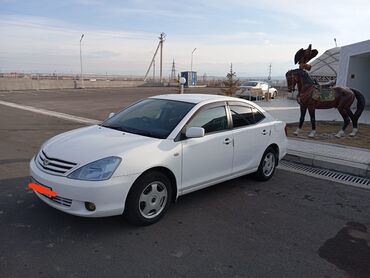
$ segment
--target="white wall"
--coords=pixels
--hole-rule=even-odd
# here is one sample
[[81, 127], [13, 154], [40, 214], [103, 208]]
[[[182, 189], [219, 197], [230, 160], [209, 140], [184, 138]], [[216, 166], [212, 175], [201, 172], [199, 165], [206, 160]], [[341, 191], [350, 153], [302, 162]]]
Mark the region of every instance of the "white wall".
[[[9, 78], [0, 78], [0, 91], [23, 90], [31, 90], [54, 89], [63, 89], [80, 88], [81, 86], [80, 81], [68, 80], [39, 80], [25, 79], [17, 78], [19, 79]], [[143, 85], [146, 82], [142, 81], [89, 81], [85, 80], [84, 83], [85, 88], [98, 88], [121, 87], [135, 87]]]
[[368, 106], [370, 103], [370, 57], [364, 57], [360, 55], [358, 56], [354, 56], [350, 57], [347, 75], [347, 86], [359, 90], [365, 96]]
[[[341, 50], [339, 64], [339, 70], [337, 80], [337, 85], [341, 86], [345, 86], [352, 87], [355, 89], [357, 89], [363, 93], [369, 106], [370, 102], [370, 40], [369, 40], [341, 47]], [[351, 79], [351, 74], [355, 74], [355, 78]]]

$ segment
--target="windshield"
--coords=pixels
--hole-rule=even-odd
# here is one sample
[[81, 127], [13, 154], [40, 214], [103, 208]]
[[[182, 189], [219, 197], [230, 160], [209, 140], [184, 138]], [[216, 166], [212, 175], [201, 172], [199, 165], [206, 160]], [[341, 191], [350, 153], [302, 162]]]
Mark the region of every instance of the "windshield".
[[189, 111], [193, 108], [195, 104], [171, 100], [155, 99], [150, 98], [141, 101], [123, 110], [117, 114], [103, 122], [101, 126], [105, 127], [136, 134], [162, 139], [167, 138], [172, 131]]
[[257, 82], [252, 81], [249, 81], [245, 82], [241, 85], [244, 86], [249, 86], [253, 87], [257, 85], [259, 83]]

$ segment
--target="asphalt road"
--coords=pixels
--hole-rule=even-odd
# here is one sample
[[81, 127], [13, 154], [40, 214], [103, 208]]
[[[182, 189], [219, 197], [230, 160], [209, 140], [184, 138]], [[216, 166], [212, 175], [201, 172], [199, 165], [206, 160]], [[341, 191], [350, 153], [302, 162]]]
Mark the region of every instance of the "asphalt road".
[[[136, 87], [134, 88], [114, 88], [84, 89], [45, 90], [33, 91], [18, 91], [8, 92], [6, 91], [0, 92], [0, 100], [36, 107], [83, 117], [101, 120], [105, 119], [110, 112], [115, 112], [119, 111], [124, 107], [136, 101], [150, 96], [162, 94], [171, 94], [178, 93], [177, 87]], [[221, 92], [219, 88], [188, 88], [185, 92], [192, 93], [208, 93], [217, 94]]]
[[[367, 231], [370, 227], [369, 191], [279, 170], [270, 181], [263, 183], [254, 181], [252, 177], [246, 176], [186, 195], [170, 208], [167, 215], [157, 224], [146, 227], [131, 226], [120, 217], [88, 219], [71, 216], [53, 209], [42, 202], [27, 188], [28, 176], [28, 162], [44, 140], [56, 134], [81, 126], [64, 120], [7, 107], [0, 107], [0, 277], [233, 277], [370, 277], [370, 236]], [[46, 108], [66, 113], [77, 111], [74, 115], [101, 119], [116, 106], [134, 101], [142, 96], [113, 92], [103, 97], [96, 92], [79, 92], [73, 97], [72, 92], [62, 93], [43, 92], [33, 97], [21, 92], [0, 99]], [[117, 103], [121, 97], [123, 102]]]

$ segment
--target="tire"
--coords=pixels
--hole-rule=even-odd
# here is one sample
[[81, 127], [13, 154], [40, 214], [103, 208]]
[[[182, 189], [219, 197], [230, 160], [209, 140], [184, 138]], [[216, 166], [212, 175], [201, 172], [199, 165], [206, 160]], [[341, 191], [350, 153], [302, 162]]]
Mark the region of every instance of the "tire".
[[273, 148], [269, 147], [270, 148], [267, 148], [263, 155], [258, 169], [256, 173], [255, 174], [256, 179], [262, 181], [266, 181], [270, 179], [273, 175], [275, 171], [277, 165], [277, 161], [278, 161], [277, 155]]
[[166, 212], [171, 202], [172, 190], [171, 183], [168, 177], [162, 173], [157, 171], [153, 171], [144, 174], [135, 182], [130, 191], [127, 198], [124, 215], [129, 222], [133, 224], [142, 226], [156, 223]]

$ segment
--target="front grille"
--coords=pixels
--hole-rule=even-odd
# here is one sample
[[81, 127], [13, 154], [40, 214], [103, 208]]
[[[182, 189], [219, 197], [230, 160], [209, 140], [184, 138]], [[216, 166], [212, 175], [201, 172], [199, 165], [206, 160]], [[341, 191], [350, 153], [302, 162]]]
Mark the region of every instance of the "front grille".
[[74, 168], [77, 164], [78, 163], [70, 162], [64, 160], [53, 158], [47, 156], [44, 151], [40, 151], [40, 152], [37, 157], [36, 161], [38, 166], [45, 171], [49, 173], [59, 175], [63, 175]]
[[53, 197], [48, 196], [44, 194], [40, 194], [52, 201], [59, 204], [67, 207], [71, 207], [72, 201], [71, 199], [65, 198], [59, 196]]

